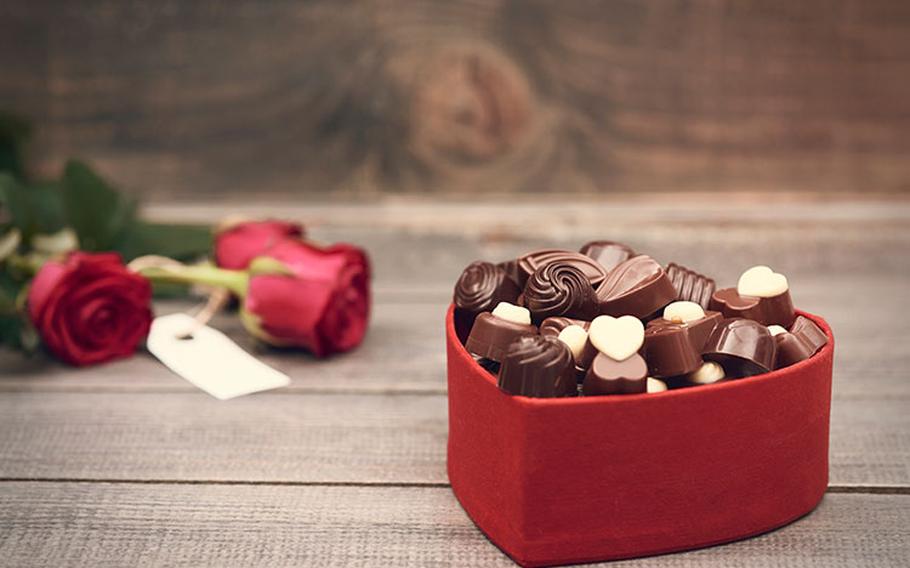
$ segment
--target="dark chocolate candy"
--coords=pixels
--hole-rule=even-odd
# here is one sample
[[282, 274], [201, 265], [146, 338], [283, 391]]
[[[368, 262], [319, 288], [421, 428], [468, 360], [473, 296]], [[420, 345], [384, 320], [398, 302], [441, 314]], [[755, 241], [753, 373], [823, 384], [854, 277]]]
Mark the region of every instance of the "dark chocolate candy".
[[554, 260], [538, 268], [529, 278], [523, 293], [523, 305], [528, 308], [535, 323], [539, 323], [548, 317], [563, 316], [584, 319], [590, 319], [597, 315], [597, 301], [595, 291], [584, 272], [571, 263], [560, 260]]
[[636, 254], [631, 248], [624, 244], [616, 242], [603, 240], [601, 241], [591, 241], [582, 246], [579, 252], [584, 255], [589, 257], [601, 264], [608, 272], [612, 271], [618, 265], [632, 257]]
[[722, 365], [728, 378], [741, 378], [768, 372], [774, 368], [776, 357], [776, 342], [767, 327], [753, 320], [738, 318], [722, 320], [716, 327], [706, 343], [703, 354], [705, 360], [714, 361]]
[[663, 268], [648, 255], [638, 255], [620, 264], [612, 271], [597, 289], [600, 313], [613, 316], [631, 315], [641, 318], [646, 318], [669, 303], [675, 300], [677, 293]]
[[474, 355], [501, 363], [503, 356], [511, 343], [520, 337], [529, 336], [535, 336], [539, 333], [535, 325], [517, 323], [498, 317], [487, 311], [477, 316], [465, 345], [466, 349]]
[[466, 341], [476, 317], [479, 313], [491, 311], [501, 302], [515, 303], [520, 291], [518, 287], [508, 276], [502, 268], [491, 263], [482, 261], [477, 261], [465, 268], [455, 286], [454, 290], [453, 299], [455, 306], [454, 316], [456, 332], [462, 343]]
[[795, 318], [795, 310], [788, 290], [776, 296], [765, 298], [740, 295], [736, 288], [725, 288], [714, 292], [710, 306], [712, 310], [721, 311], [726, 318], [740, 317], [754, 320], [764, 325], [780, 325], [786, 328], [790, 327]]
[[809, 358], [827, 343], [827, 335], [813, 322], [803, 316], [798, 316], [793, 325], [790, 332], [783, 332], [775, 336], [777, 347], [776, 368], [783, 368]]
[[573, 358], [568, 346], [554, 338], [537, 335], [519, 338], [510, 345], [502, 360], [498, 382], [499, 388], [508, 393], [515, 395], [546, 398], [576, 396], [577, 392], [576, 372]]
[[590, 321], [583, 320], [559, 316], [545, 318], [541, 323], [539, 331], [541, 335], [546, 336], [557, 337], [562, 330], [571, 325], [578, 325], [587, 331], [590, 326]]
[[715, 281], [710, 278], [678, 264], [674, 263], [669, 263], [666, 269], [667, 275], [677, 292], [676, 300], [687, 301], [691, 301], [701, 305], [703, 309], [707, 310], [710, 304], [711, 298], [716, 288]]
[[561, 261], [572, 265], [583, 272], [595, 288], [606, 278], [606, 270], [596, 261], [580, 253], [558, 249], [543, 249], [520, 256], [516, 261], [516, 279], [523, 288], [530, 276], [540, 268], [554, 261]]
[[695, 371], [702, 365], [702, 359], [700, 353], [701, 346], [697, 347], [691, 336], [691, 330], [687, 325], [670, 322], [661, 318], [650, 322], [645, 331], [641, 353], [647, 363], [650, 375], [657, 378], [671, 377], [681, 375]]
[[647, 386], [647, 365], [645, 361], [640, 355], [636, 354], [622, 361], [617, 361], [600, 352], [594, 359], [583, 382], [582, 391], [585, 396], [590, 396], [614, 394], [633, 394], [646, 392]]

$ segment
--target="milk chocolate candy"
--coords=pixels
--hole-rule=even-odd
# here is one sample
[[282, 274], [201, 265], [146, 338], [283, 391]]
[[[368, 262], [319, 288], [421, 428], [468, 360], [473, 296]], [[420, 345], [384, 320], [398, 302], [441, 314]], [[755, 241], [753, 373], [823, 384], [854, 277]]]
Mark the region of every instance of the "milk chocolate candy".
[[534, 336], [538, 334], [537, 327], [529, 323], [520, 323], [503, 318], [487, 311], [477, 316], [466, 343], [465, 348], [473, 355], [499, 362], [512, 342], [521, 337], [528, 336]]
[[478, 314], [491, 311], [501, 302], [515, 303], [520, 291], [517, 285], [511, 280], [503, 269], [489, 262], [477, 261], [465, 268], [456, 284], [454, 289], [453, 300], [455, 305], [454, 318], [456, 332], [462, 343], [466, 341], [475, 320]]
[[608, 273], [621, 263], [635, 256], [635, 252], [631, 248], [624, 244], [611, 241], [602, 240], [600, 241], [591, 241], [582, 246], [579, 252], [584, 255], [589, 257], [596, 261], [604, 267]]
[[499, 388], [509, 394], [543, 398], [577, 396], [577, 385], [573, 357], [568, 347], [557, 339], [537, 335], [519, 338], [510, 345], [502, 360], [498, 382]]
[[[647, 326], [662, 325], [669, 323], [675, 323], [684, 325], [688, 328], [691, 341], [694, 348], [700, 353], [707, 339], [713, 331], [714, 327], [724, 318], [720, 312], [702, 310], [699, 305], [691, 301], [676, 301], [664, 308], [664, 316], [655, 319], [648, 322]], [[692, 308], [680, 310], [679, 307]]]
[[646, 392], [647, 386], [647, 365], [644, 359], [637, 354], [621, 361], [615, 360], [600, 352], [594, 359], [582, 384], [582, 393], [586, 396], [591, 396], [615, 394], [633, 394]]
[[738, 318], [721, 320], [706, 343], [703, 354], [705, 360], [717, 362], [723, 367], [727, 378], [740, 378], [764, 373], [774, 369], [776, 357], [776, 342], [767, 327], [753, 320]]
[[678, 264], [674, 263], [669, 263], [666, 269], [667, 275], [677, 292], [676, 300], [691, 301], [700, 305], [703, 309], [707, 310], [710, 304], [711, 298], [716, 288], [715, 281], [710, 278]]
[[557, 337], [563, 329], [571, 325], [578, 325], [587, 331], [590, 325], [589, 321], [559, 316], [545, 318], [541, 323], [539, 330], [540, 335], [546, 336]]
[[572, 263], [561, 260], [553, 260], [537, 269], [528, 279], [523, 294], [523, 305], [530, 310], [533, 322], [538, 323], [549, 317], [562, 316], [584, 319], [591, 319], [596, 315], [597, 301], [595, 291], [584, 272]]
[[612, 270], [597, 290], [600, 313], [613, 316], [630, 315], [640, 318], [647, 318], [675, 299], [677, 294], [664, 269], [648, 255], [638, 255], [622, 263]]
[[774, 335], [777, 346], [776, 368], [783, 368], [809, 358], [827, 343], [827, 337], [824, 333], [814, 322], [802, 316], [798, 316], [789, 332], [785, 330]]
[[703, 364], [700, 352], [701, 347], [696, 348], [695, 343], [690, 335], [690, 329], [687, 325], [670, 322], [664, 319], [651, 321], [646, 328], [641, 353], [647, 363], [649, 374], [657, 378], [671, 377], [690, 373], [698, 369]]
[[713, 294], [710, 306], [712, 310], [721, 311], [726, 318], [744, 318], [754, 320], [764, 325], [780, 325], [784, 327], [789, 327], [795, 319], [795, 310], [788, 290], [776, 296], [763, 298], [754, 296], [744, 296], [739, 293], [736, 288], [726, 288], [717, 291]]
[[533, 273], [542, 267], [554, 261], [559, 261], [573, 266], [585, 274], [592, 286], [597, 287], [606, 277], [606, 270], [596, 261], [580, 253], [558, 249], [543, 249], [523, 255], [516, 260], [516, 278], [520, 286], [524, 287], [527, 281]]

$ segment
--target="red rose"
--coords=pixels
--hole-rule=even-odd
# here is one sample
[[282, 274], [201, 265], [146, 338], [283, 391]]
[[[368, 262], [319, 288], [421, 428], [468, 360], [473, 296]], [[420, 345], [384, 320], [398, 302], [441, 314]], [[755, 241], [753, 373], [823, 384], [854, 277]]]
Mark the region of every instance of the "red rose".
[[224, 268], [241, 270], [246, 268], [252, 259], [265, 253], [276, 243], [287, 238], [299, 238], [303, 236], [303, 227], [296, 223], [273, 220], [245, 222], [234, 224], [216, 234], [214, 246], [214, 253], [216, 264]]
[[370, 307], [370, 273], [368, 257], [361, 249], [348, 244], [337, 244], [324, 248], [294, 239], [284, 239], [270, 248], [267, 256], [256, 259], [250, 266], [251, 275], [244, 299], [241, 315], [245, 325], [256, 336], [273, 345], [304, 347], [319, 356], [350, 350], [361, 342], [367, 329]]
[[93, 254], [73, 252], [62, 260], [46, 262], [32, 281], [28, 296], [28, 314], [47, 348], [58, 358], [73, 365], [90, 365], [132, 354], [148, 333], [152, 317], [150, 306], [152, 291], [148, 280], [127, 270], [118, 255], [113, 253]]

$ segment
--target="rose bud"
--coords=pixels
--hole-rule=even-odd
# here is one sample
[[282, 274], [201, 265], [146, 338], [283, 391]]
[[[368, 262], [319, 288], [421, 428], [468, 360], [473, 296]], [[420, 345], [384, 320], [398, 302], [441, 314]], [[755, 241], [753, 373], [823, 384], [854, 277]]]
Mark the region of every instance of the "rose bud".
[[256, 257], [267, 253], [269, 249], [277, 243], [287, 238], [301, 238], [304, 234], [303, 227], [298, 223], [276, 220], [264, 220], [262, 221], [247, 221], [228, 224], [216, 232], [214, 244], [214, 256], [217, 265], [224, 268], [241, 270], [247, 268], [250, 262]]
[[370, 271], [368, 258], [361, 249], [347, 244], [337, 244], [324, 248], [300, 240], [286, 239], [272, 246], [267, 256], [257, 258], [251, 263], [248, 287], [242, 301], [241, 318], [246, 328], [255, 336], [272, 345], [304, 347], [320, 357], [354, 348], [361, 342], [367, 329], [370, 307]]
[[32, 282], [27, 297], [28, 315], [48, 350], [61, 360], [76, 366], [89, 365], [131, 355], [148, 333], [152, 317], [150, 305], [153, 292], [147, 279], [126, 269], [117, 253], [92, 254], [74, 251], [60, 260], [48, 261], [40, 268]]

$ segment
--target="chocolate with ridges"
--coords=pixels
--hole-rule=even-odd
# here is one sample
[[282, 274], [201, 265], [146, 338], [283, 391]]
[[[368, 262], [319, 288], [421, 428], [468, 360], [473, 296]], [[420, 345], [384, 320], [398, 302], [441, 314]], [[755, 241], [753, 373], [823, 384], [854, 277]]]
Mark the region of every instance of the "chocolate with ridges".
[[520, 291], [517, 285], [511, 280], [503, 269], [491, 263], [482, 261], [476, 261], [466, 267], [462, 273], [454, 288], [453, 301], [455, 306], [454, 317], [456, 332], [462, 343], [466, 341], [477, 315], [483, 312], [491, 311], [501, 302], [515, 303]]
[[827, 336], [815, 323], [803, 316], [798, 316], [791, 327], [791, 331], [779, 330], [783, 332], [774, 335], [777, 346], [776, 368], [783, 368], [809, 358], [813, 355], [827, 343]]
[[559, 261], [569, 264], [582, 271], [595, 288], [606, 278], [607, 272], [598, 262], [580, 253], [558, 249], [542, 249], [520, 256], [516, 261], [516, 279], [520, 286], [524, 287], [532, 274], [540, 268], [554, 261]]
[[488, 312], [484, 312], [477, 317], [465, 345], [466, 349], [475, 356], [501, 362], [503, 356], [511, 343], [521, 337], [538, 335], [537, 327], [529, 323], [520, 323], [503, 318]]
[[600, 313], [613, 316], [630, 315], [640, 318], [651, 316], [660, 309], [676, 299], [677, 293], [662, 266], [647, 255], [639, 255], [622, 263], [612, 270], [597, 290]]
[[697, 272], [675, 263], [669, 263], [666, 268], [667, 275], [677, 292], [676, 300], [691, 301], [696, 303], [706, 310], [709, 308], [711, 298], [716, 288], [716, 284], [714, 280]]
[[547, 336], [558, 337], [562, 330], [571, 325], [577, 325], [581, 327], [586, 331], [588, 330], [591, 322], [583, 320], [560, 316], [546, 318], [541, 322], [539, 330], [540, 335]]
[[576, 396], [577, 390], [576, 372], [573, 358], [568, 346], [554, 338], [537, 335], [519, 338], [510, 345], [502, 360], [498, 382], [499, 388], [508, 393], [521, 396], [546, 398]]
[[631, 258], [636, 254], [631, 248], [624, 244], [611, 241], [602, 240], [587, 242], [579, 251], [580, 253], [591, 258], [596, 261], [604, 267], [608, 273], [621, 263]]
[[737, 318], [722, 320], [715, 328], [705, 345], [703, 355], [704, 360], [718, 362], [723, 368], [727, 378], [740, 378], [764, 373], [774, 369], [776, 358], [776, 342], [767, 327], [753, 320]]
[[561, 260], [555, 260], [542, 266], [531, 275], [526, 284], [523, 294], [523, 305], [529, 309], [534, 323], [539, 323], [548, 317], [563, 316], [581, 319], [589, 319], [596, 315], [597, 303], [595, 292], [584, 272], [572, 264]]

